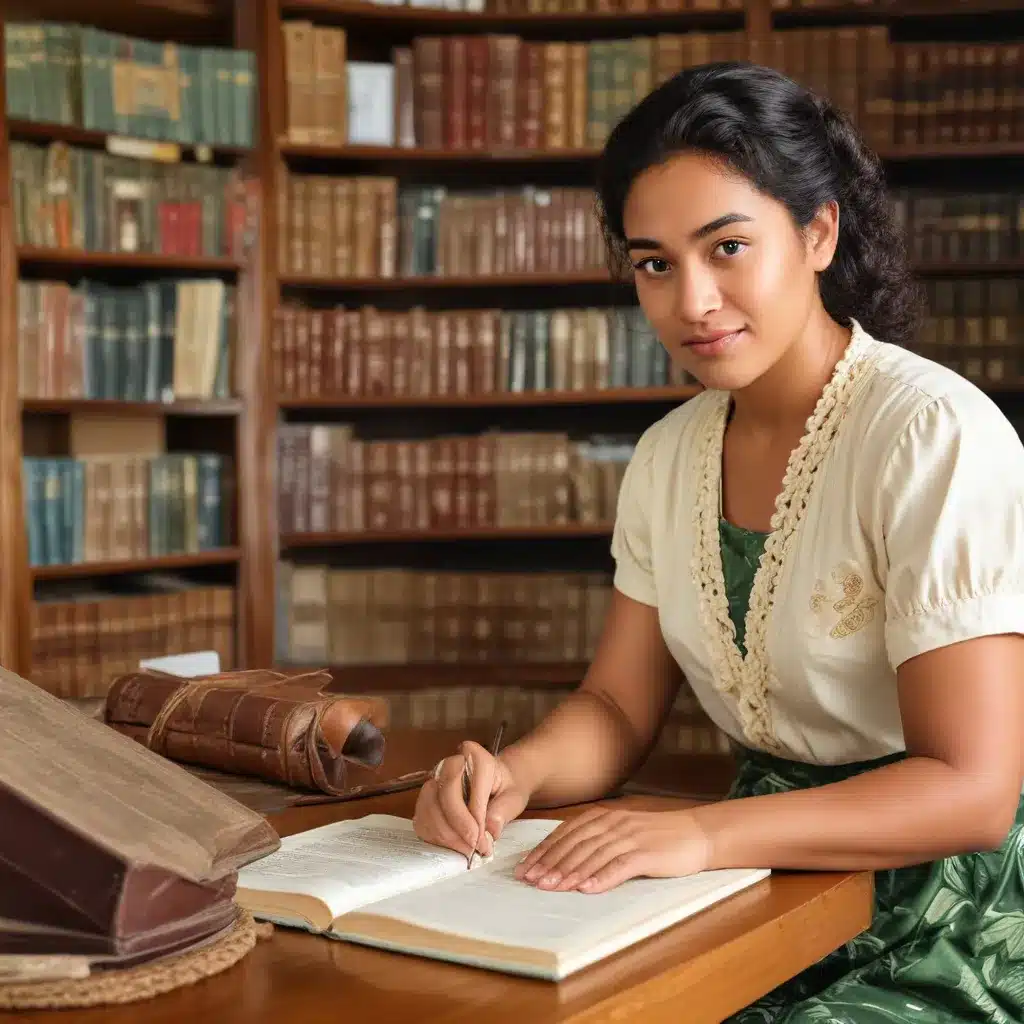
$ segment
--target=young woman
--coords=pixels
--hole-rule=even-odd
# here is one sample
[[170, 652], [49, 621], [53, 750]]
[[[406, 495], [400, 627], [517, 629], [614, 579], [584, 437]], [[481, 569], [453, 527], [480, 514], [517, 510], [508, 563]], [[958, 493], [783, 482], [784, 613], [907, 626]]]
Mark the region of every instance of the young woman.
[[[652, 93], [612, 133], [601, 160], [598, 191], [608, 237], [633, 268], [640, 304], [668, 353], [707, 387], [643, 434], [622, 484], [612, 544], [615, 592], [598, 651], [581, 687], [529, 735], [494, 758], [472, 742], [443, 761], [419, 795], [414, 824], [423, 839], [464, 852], [488, 852], [505, 824], [527, 808], [596, 800], [622, 781], [647, 753], [684, 677], [712, 719], [736, 744], [739, 771], [728, 800], [690, 810], [654, 813], [596, 809], [562, 825], [516, 869], [526, 884], [598, 893], [637, 875], [666, 876], [734, 866], [878, 871], [874, 922], [869, 930], [734, 1018], [741, 1023], [1007, 1022], [1024, 1020], [1024, 638], [1024, 449], [1011, 425], [983, 393], [950, 370], [899, 347], [915, 336], [916, 294], [879, 165], [845, 115], [771, 69], [722, 63], [685, 71]], [[473, 791], [467, 807], [459, 783], [466, 758], [472, 762]]]

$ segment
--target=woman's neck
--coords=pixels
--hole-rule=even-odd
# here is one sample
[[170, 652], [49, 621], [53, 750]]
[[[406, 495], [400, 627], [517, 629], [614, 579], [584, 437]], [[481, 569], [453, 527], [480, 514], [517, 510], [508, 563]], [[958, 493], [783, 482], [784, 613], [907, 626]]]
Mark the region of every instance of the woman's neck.
[[776, 431], [804, 424], [813, 411], [825, 387], [831, 378], [851, 339], [852, 331], [837, 324], [822, 308], [819, 316], [813, 316], [776, 364], [750, 385], [733, 393], [733, 423], [738, 419], [747, 427], [759, 431]]

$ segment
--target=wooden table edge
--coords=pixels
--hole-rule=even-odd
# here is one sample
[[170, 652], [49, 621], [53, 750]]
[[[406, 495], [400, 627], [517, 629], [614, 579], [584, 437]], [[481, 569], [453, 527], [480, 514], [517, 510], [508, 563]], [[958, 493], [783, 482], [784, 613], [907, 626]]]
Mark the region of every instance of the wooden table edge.
[[[686, 1000], [686, 1024], [717, 1024], [795, 976], [792, 967], [794, 959], [806, 968], [871, 926], [874, 877], [870, 872], [836, 873], [836, 882], [828, 890], [723, 943], [715, 949], [643, 981], [624, 988], [585, 1009], [560, 1020], [559, 1024], [606, 1024], [641, 1020], [646, 1024], [679, 1024], [682, 1001]], [[753, 965], [748, 973], [735, 970], [738, 960]], [[772, 934], [785, 931], [785, 942], [772, 941]], [[701, 999], [696, 1004], [692, 998], [698, 983]], [[687, 920], [674, 927], [686, 928]], [[759, 884], [770, 885], [771, 879]]]

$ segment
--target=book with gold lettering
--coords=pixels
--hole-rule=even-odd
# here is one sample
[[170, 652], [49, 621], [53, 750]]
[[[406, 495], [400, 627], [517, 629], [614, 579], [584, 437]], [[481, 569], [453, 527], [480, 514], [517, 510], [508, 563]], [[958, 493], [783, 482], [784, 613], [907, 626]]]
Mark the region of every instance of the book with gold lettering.
[[669, 879], [634, 878], [603, 894], [547, 892], [514, 878], [515, 863], [560, 823], [553, 819], [519, 819], [508, 824], [492, 854], [468, 871], [465, 856], [420, 841], [408, 819], [386, 815], [371, 815], [334, 823], [284, 838], [280, 849], [240, 870], [236, 899], [258, 918], [369, 946], [557, 981], [699, 912], [768, 877], [768, 869], [724, 869]]

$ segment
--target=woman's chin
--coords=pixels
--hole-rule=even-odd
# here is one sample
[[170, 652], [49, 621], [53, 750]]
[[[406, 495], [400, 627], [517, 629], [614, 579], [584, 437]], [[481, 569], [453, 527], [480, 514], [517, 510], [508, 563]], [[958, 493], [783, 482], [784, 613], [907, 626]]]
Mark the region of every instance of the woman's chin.
[[715, 364], [705, 363], [699, 366], [685, 366], [686, 370], [704, 389], [728, 391], [737, 391], [749, 386], [761, 375], [753, 368], [736, 361], [724, 360]]

